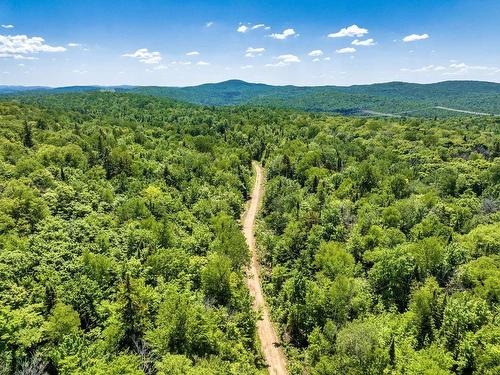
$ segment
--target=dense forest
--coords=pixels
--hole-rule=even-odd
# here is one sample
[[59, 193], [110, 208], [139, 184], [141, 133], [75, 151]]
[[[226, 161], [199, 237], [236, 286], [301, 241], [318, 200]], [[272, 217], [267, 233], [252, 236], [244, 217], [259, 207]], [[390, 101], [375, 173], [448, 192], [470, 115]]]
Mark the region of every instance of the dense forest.
[[75, 86], [54, 88], [38, 87], [0, 86], [0, 95], [20, 94], [37, 96], [58, 93], [70, 93], [102, 90], [124, 93], [133, 93], [174, 99], [201, 105], [218, 106], [250, 105], [271, 108], [290, 108], [312, 112], [321, 112], [346, 115], [370, 115], [369, 111], [373, 111], [400, 116], [412, 116], [432, 118], [462, 117], [461, 113], [435, 107], [439, 106], [500, 116], [500, 83], [476, 81], [447, 81], [430, 84], [421, 84], [401, 82], [391, 82], [367, 85], [339, 86], [274, 86], [265, 84], [251, 83], [239, 80], [230, 80], [217, 83], [211, 83], [188, 87], [136, 86], [113, 86], [109, 87], [89, 86]]
[[291, 374], [496, 374], [500, 373], [500, 118], [496, 117], [463, 117], [443, 119], [373, 119], [300, 112], [295, 110], [246, 106], [204, 107], [156, 97], [127, 93], [66, 93], [2, 98], [0, 106], [0, 374], [265, 374], [266, 370], [256, 335], [257, 314], [244, 281], [250, 255], [240, 228], [240, 218], [253, 184], [252, 160], [264, 165], [268, 180], [256, 237], [269, 309], [280, 334]]
[[333, 374], [450, 374], [497, 374], [500, 370], [500, 330], [498, 312], [500, 293], [500, 151], [499, 122], [468, 119], [441, 122], [416, 120], [384, 122], [375, 120], [336, 118], [322, 118], [312, 123], [284, 127], [280, 145], [272, 150], [267, 160], [268, 182], [259, 241], [266, 264], [267, 292], [275, 320], [280, 326], [288, 348], [292, 373]]

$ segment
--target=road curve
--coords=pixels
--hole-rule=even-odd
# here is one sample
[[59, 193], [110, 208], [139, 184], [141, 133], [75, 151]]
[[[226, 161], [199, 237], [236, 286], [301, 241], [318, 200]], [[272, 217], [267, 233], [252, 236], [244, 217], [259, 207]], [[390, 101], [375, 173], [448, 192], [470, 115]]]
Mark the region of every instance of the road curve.
[[263, 355], [268, 366], [269, 374], [274, 375], [284, 375], [288, 374], [286, 366], [286, 362], [284, 354], [280, 346], [276, 331], [270, 319], [268, 310], [263, 295], [260, 278], [260, 267], [256, 250], [255, 241], [255, 224], [256, 216], [263, 196], [264, 186], [263, 188], [264, 178], [263, 168], [256, 162], [254, 162], [254, 167], [256, 174], [255, 182], [251, 197], [247, 209], [242, 218], [243, 222], [243, 233], [252, 255], [251, 260], [251, 264], [247, 271], [247, 284], [254, 301], [254, 309], [260, 312], [262, 319], [258, 320], [257, 325], [257, 331], [260, 342]]

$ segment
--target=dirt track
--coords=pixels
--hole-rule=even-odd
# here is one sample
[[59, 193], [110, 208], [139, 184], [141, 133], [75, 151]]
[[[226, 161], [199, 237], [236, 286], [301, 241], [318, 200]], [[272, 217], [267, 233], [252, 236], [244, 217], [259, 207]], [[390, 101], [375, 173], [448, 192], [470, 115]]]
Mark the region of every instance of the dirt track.
[[261, 312], [262, 319], [257, 322], [257, 330], [262, 352], [265, 360], [268, 366], [269, 374], [276, 375], [288, 374], [286, 367], [286, 361], [282, 350], [279, 345], [279, 341], [274, 327], [270, 319], [266, 303], [265, 302], [259, 277], [260, 266], [258, 260], [255, 243], [255, 220], [261, 201], [263, 194], [263, 185], [264, 179], [262, 166], [254, 162], [254, 166], [256, 173], [256, 178], [250, 201], [246, 211], [243, 217], [243, 232], [248, 246], [252, 254], [251, 265], [247, 272], [247, 282], [250, 292], [254, 299], [254, 309]]

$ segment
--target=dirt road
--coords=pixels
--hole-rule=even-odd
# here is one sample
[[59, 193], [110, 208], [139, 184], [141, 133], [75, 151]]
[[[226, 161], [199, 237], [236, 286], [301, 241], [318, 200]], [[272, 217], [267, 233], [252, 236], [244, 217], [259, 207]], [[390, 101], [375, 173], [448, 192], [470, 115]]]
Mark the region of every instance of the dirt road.
[[254, 162], [254, 166], [256, 173], [256, 179], [249, 204], [243, 218], [243, 232], [248, 246], [252, 254], [251, 265], [247, 272], [247, 282], [250, 292], [254, 299], [254, 309], [261, 312], [262, 319], [257, 322], [257, 330], [263, 355], [271, 375], [277, 375], [288, 374], [286, 367], [286, 361], [282, 350], [279, 345], [279, 341], [274, 327], [270, 319], [268, 310], [265, 302], [259, 277], [260, 266], [258, 260], [255, 243], [255, 220], [263, 195], [263, 185], [264, 179], [262, 166]]
[[463, 113], [476, 115], [489, 116], [499, 116], [494, 114], [489, 113], [479, 112], [473, 111], [463, 110], [452, 108], [441, 106], [436, 106], [433, 108], [440, 109], [450, 111]]

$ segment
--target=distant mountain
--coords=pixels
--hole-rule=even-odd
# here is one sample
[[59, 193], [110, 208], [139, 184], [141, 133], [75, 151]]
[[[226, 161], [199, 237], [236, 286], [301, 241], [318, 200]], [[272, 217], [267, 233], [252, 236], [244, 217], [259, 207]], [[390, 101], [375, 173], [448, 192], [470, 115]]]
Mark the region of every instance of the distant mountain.
[[310, 111], [318, 111], [348, 114], [361, 114], [375, 111], [388, 114], [404, 115], [408, 114], [435, 116], [449, 115], [454, 116], [461, 115], [459, 111], [452, 113], [435, 107], [448, 107], [462, 110], [500, 114], [500, 83], [469, 81], [448, 81], [431, 84], [421, 84], [398, 82], [343, 87], [339, 86], [320, 86], [310, 87], [288, 86], [274, 86], [262, 84], [255, 84], [237, 80], [223, 82], [189, 87], [174, 88], [170, 87], [136, 87], [129, 91], [143, 94], [168, 97], [197, 104], [210, 105], [234, 105], [249, 104], [293, 108]]
[[39, 91], [48, 90], [52, 89], [50, 87], [40, 86], [18, 86], [0, 85], [0, 94], [12, 94], [30, 91]]
[[140, 94], [165, 97], [197, 104], [215, 106], [238, 105], [257, 105], [346, 114], [354, 114], [404, 116], [410, 115], [419, 116], [459, 116], [465, 113], [446, 111], [443, 107], [460, 110], [500, 115], [500, 83], [473, 81], [448, 81], [430, 84], [420, 84], [400, 82], [392, 82], [366, 85], [340, 86], [315, 86], [311, 87], [291, 86], [275, 86], [238, 80], [230, 80], [218, 83], [211, 83], [188, 87], [134, 86], [114, 86], [110, 87], [94, 86], [80, 86], [53, 88], [41, 87], [0, 86], [0, 94], [19, 94], [26, 95], [70, 92], [103, 91], [130, 92]]

